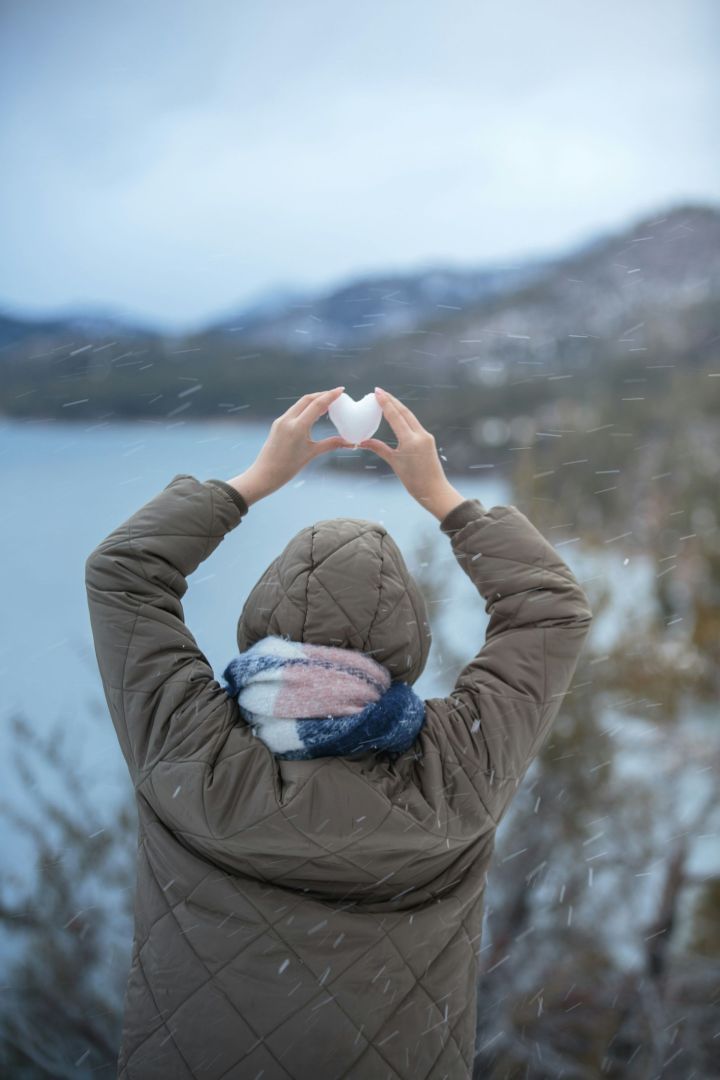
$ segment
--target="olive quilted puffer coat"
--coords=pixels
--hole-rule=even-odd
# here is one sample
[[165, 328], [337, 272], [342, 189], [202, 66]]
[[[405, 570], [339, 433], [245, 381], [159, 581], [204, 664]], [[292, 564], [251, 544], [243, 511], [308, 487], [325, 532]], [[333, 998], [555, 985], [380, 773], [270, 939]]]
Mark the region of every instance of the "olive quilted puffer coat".
[[[159, 493], [102, 541], [86, 560], [86, 585], [95, 649], [106, 700], [135, 789], [139, 818], [135, 929], [117, 1074], [125, 1080], [463, 1080], [472, 1075], [476, 1024], [476, 984], [485, 884], [496, 828], [562, 705], [592, 618], [586, 594], [555, 549], [517, 508], [464, 500], [438, 523], [461, 567], [486, 601], [487, 639], [460, 673], [450, 696], [426, 699], [426, 721], [414, 746], [391, 765], [386, 756], [278, 760], [244, 723], [184, 621], [181, 602], [189, 577], [249, 511], [244, 499], [226, 482], [178, 474]], [[424, 600], [385, 527], [372, 521], [338, 517], [302, 529], [267, 570], [246, 601], [237, 630], [241, 650], [268, 633], [371, 651], [396, 677], [411, 683], [421, 673], [431, 643]]]

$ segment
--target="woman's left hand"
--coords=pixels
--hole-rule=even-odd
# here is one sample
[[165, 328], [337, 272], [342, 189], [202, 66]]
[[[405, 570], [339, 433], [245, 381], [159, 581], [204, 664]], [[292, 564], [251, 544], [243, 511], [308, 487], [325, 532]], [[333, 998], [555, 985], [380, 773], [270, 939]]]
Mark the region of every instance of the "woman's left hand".
[[353, 444], [338, 435], [315, 441], [311, 438], [311, 428], [327, 412], [330, 405], [343, 391], [345, 387], [337, 387], [331, 390], [306, 394], [272, 422], [269, 435], [254, 463], [244, 472], [230, 481], [244, 497], [248, 505], [277, 490], [291, 479], [310, 461], [316, 457], [333, 449], [352, 448]]

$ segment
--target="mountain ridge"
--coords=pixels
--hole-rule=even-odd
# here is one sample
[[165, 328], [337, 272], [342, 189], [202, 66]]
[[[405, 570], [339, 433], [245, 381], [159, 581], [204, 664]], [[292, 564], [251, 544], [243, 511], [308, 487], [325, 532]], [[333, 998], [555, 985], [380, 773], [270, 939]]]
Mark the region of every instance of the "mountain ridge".
[[286, 285], [260, 293], [252, 303], [218, 319], [201, 320], [193, 331], [169, 331], [100, 305], [64, 309], [36, 317], [7, 309], [0, 310], [0, 353], [33, 337], [71, 336], [85, 342], [115, 335], [119, 340], [158, 339], [170, 344], [198, 337], [231, 336], [247, 345], [304, 353], [312, 350], [371, 344], [406, 334], [424, 324], [443, 323], [441, 311], [485, 310], [514, 303], [521, 295], [531, 296], [535, 287], [542, 290], [552, 277], [583, 269], [614, 245], [633, 242], [632, 236], [669, 219], [680, 227], [683, 217], [704, 221], [720, 241], [720, 206], [687, 202], [646, 213], [623, 228], [600, 234], [559, 254], [498, 261], [466, 267], [433, 261], [405, 272], [378, 272], [347, 276], [330, 289], [314, 290]]

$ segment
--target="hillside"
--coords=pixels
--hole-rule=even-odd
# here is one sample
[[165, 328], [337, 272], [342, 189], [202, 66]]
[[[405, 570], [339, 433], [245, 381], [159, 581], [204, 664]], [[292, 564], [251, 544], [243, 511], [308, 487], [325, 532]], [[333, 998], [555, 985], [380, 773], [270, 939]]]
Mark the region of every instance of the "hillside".
[[[431, 271], [401, 281], [392, 277], [375, 279], [377, 294], [369, 298], [370, 278], [344, 286], [313, 302], [319, 344], [301, 351], [258, 343], [258, 339], [282, 339], [309, 315], [267, 309], [252, 328], [225, 325], [177, 338], [76, 316], [69, 322], [12, 323], [2, 326], [0, 408], [6, 415], [84, 420], [147, 417], [174, 422], [189, 418], [243, 415], [269, 419], [307, 389], [344, 382], [358, 397], [378, 382], [409, 400], [448, 449], [448, 468], [467, 468], [482, 447], [494, 461], [504, 445], [546, 422], [551, 403], [572, 400], [606, 409], [625, 398], [647, 403], [634, 410], [642, 426], [672, 412], [668, 395], [679, 392], [675, 378], [718, 369], [720, 266], [720, 211], [705, 206], [681, 206], [644, 217], [619, 234], [606, 237], [553, 262], [516, 270], [522, 282], [510, 288], [508, 276], [491, 281], [486, 270], [454, 276]], [[714, 408], [709, 379], [683, 387], [689, 408], [695, 395], [702, 410]], [[355, 300], [359, 326], [343, 323], [336, 311]], [[622, 394], [632, 380], [650, 394]], [[331, 333], [351, 339], [341, 347], [324, 335]], [[410, 324], [399, 330], [398, 304], [406, 306], [402, 318]], [[384, 316], [386, 329], [395, 321], [393, 333], [378, 337]], [[370, 330], [367, 304], [375, 308], [377, 318]], [[465, 302], [445, 305], [438, 297], [460, 299]]]
[[240, 312], [233, 318], [207, 326], [203, 333], [241, 333], [243, 341], [256, 345], [281, 348], [299, 353], [388, 339], [419, 326], [442, 310], [461, 310], [471, 304], [504, 296], [541, 277], [554, 265], [551, 259], [537, 259], [514, 265], [500, 265], [467, 270], [438, 266], [411, 273], [380, 274], [353, 279], [328, 293], [299, 297], [285, 304]]

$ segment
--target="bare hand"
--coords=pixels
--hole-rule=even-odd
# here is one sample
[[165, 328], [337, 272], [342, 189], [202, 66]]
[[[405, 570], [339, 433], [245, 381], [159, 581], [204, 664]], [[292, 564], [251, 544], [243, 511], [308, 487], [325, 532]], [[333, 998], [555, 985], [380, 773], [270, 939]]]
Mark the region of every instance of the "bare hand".
[[453, 506], [463, 500], [463, 496], [447, 480], [439, 456], [434, 435], [424, 427], [409, 408], [387, 391], [376, 388], [375, 393], [384, 415], [398, 439], [398, 447], [394, 449], [384, 442], [375, 438], [368, 439], [358, 443], [361, 447], [371, 449], [390, 465], [407, 490], [421, 505], [440, 518]]
[[315, 441], [311, 437], [312, 426], [328, 411], [329, 406], [343, 391], [344, 387], [337, 387], [331, 390], [309, 393], [303, 396], [272, 422], [269, 435], [254, 463], [244, 472], [230, 481], [241, 493], [249, 505], [281, 487], [291, 479], [312, 459], [333, 449], [349, 448], [353, 445], [338, 435]]

